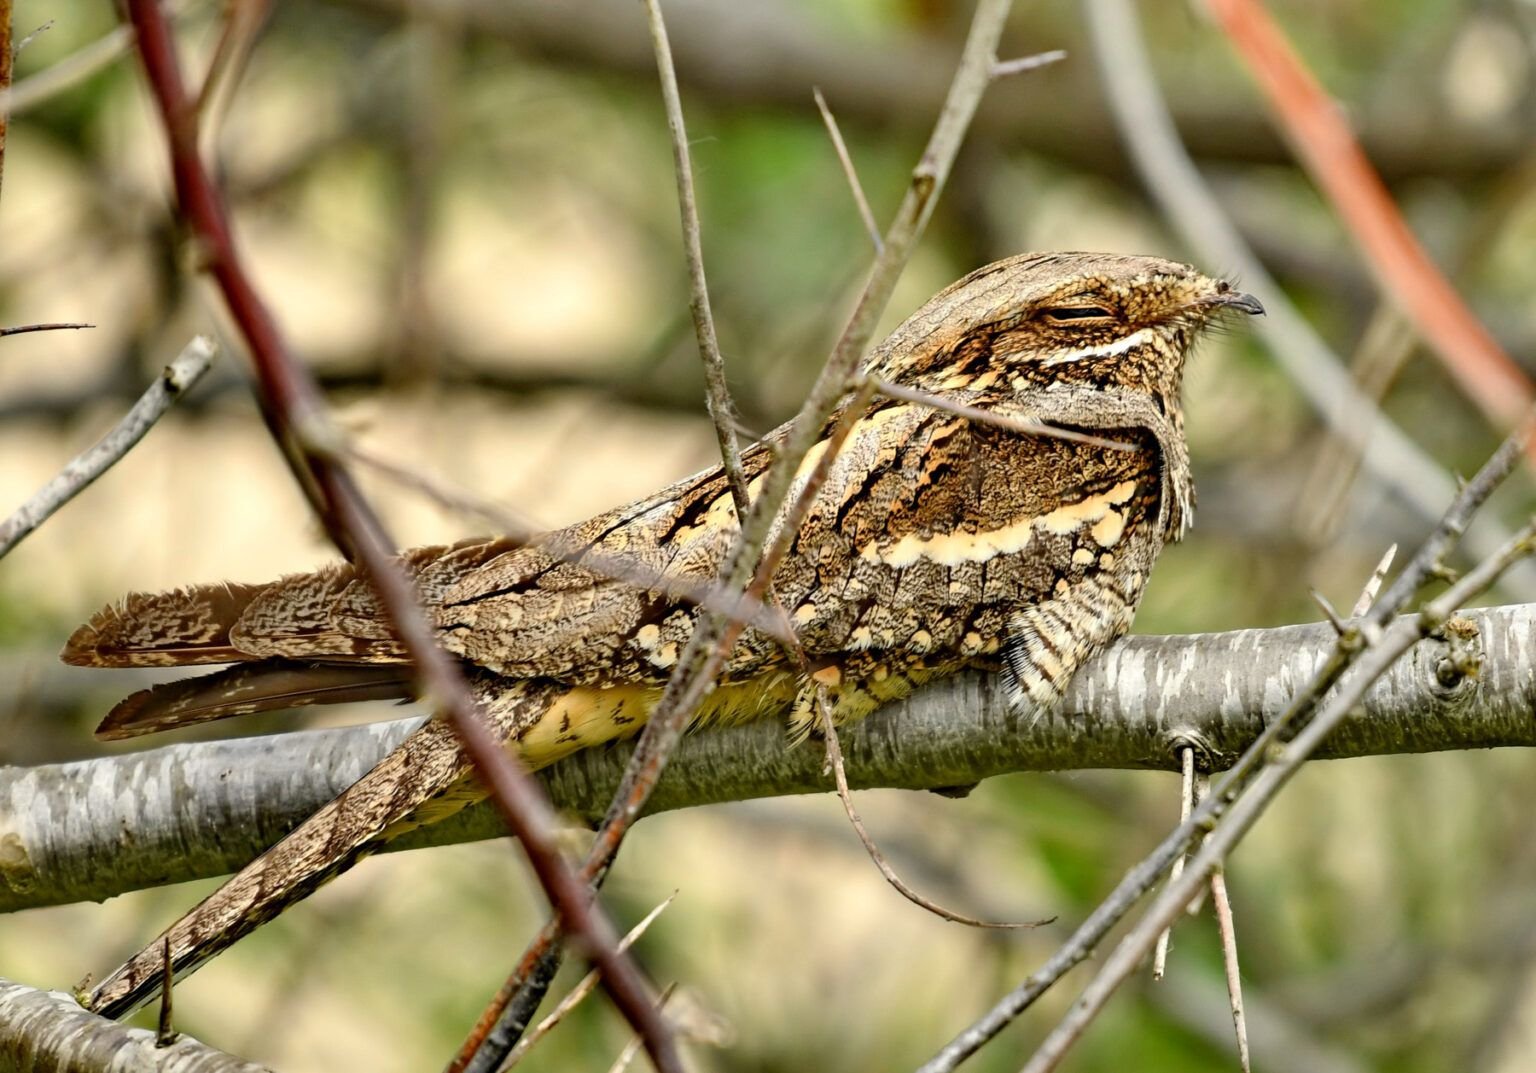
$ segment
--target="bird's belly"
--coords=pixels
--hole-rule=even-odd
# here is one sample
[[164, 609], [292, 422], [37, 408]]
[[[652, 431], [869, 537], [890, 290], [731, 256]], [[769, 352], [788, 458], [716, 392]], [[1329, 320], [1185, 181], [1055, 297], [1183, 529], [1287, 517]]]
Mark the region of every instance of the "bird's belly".
[[[558, 697], [538, 720], [515, 741], [521, 758], [531, 768], [536, 769], [583, 748], [632, 736], [643, 727], [662, 695], [661, 686], [572, 687]], [[766, 714], [782, 712], [797, 694], [794, 676], [779, 670], [741, 682], [722, 683], [704, 699], [690, 724], [694, 726], [715, 722], [743, 722]]]

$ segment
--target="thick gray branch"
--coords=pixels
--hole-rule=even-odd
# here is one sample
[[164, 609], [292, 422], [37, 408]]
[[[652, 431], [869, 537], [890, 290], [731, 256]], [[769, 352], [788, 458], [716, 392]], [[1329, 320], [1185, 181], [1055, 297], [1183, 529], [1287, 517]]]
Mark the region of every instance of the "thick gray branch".
[[57, 1073], [267, 1073], [267, 1069], [210, 1048], [182, 1034], [167, 1047], [157, 1046], [154, 1031], [127, 1027], [86, 1012], [68, 995], [38, 990], [0, 978], [0, 1070]]
[[[1060, 710], [1034, 719], [1011, 712], [996, 677], [972, 673], [925, 688], [906, 701], [888, 706], [841, 735], [854, 787], [924, 788], [963, 785], [1006, 772], [1092, 768], [1176, 768], [1173, 741], [1193, 740], [1213, 768], [1232, 760], [1312, 675], [1334, 643], [1330, 627], [1319, 624], [1218, 634], [1125, 638], [1081, 672]], [[122, 756], [31, 768], [0, 768], [0, 910], [107, 897], [132, 889], [232, 872], [357, 778], [406, 735], [414, 719], [361, 727], [172, 746]], [[1422, 642], [1372, 689], [1364, 705], [1334, 734], [1319, 756], [1340, 757], [1536, 744], [1536, 603], [1466, 612], [1477, 628], [1478, 672], [1462, 675], [1467, 655], [1436, 639]], [[817, 744], [787, 747], [781, 723], [768, 720], [687, 736], [651, 801], [650, 811], [769, 796], [827, 791], [832, 787]], [[628, 746], [583, 752], [539, 774], [556, 804], [586, 819], [600, 818], [630, 754]], [[398, 849], [502, 835], [494, 810], [477, 808], [401, 840]]]

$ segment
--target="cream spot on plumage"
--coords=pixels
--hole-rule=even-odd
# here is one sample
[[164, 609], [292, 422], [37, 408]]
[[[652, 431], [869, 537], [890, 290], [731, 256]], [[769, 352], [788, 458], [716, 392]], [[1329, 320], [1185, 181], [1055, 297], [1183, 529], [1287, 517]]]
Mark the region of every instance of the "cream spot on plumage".
[[1096, 542], [1102, 547], [1111, 547], [1118, 541], [1124, 532], [1126, 520], [1124, 514], [1112, 510], [1107, 512], [1092, 527], [1091, 533]]
[[1084, 548], [1076, 548], [1072, 554], [1072, 564], [1081, 566], [1090, 564], [1093, 560], [1093, 554], [1088, 550]]
[[1111, 508], [1124, 503], [1135, 494], [1135, 481], [1123, 481], [1102, 494], [1060, 507], [1042, 516], [1027, 518], [995, 530], [974, 533], [960, 532], [935, 534], [926, 537], [915, 534], [906, 535], [884, 550], [873, 540], [860, 551], [863, 559], [902, 568], [922, 559], [953, 567], [970, 562], [985, 562], [1000, 554], [1013, 554], [1025, 549], [1037, 527], [1056, 535], [1067, 535], [1086, 525], [1093, 525], [1113, 514], [1114, 537], [1108, 541], [1098, 538], [1099, 528], [1095, 524], [1094, 535], [1101, 545], [1114, 542], [1123, 530], [1125, 519]]

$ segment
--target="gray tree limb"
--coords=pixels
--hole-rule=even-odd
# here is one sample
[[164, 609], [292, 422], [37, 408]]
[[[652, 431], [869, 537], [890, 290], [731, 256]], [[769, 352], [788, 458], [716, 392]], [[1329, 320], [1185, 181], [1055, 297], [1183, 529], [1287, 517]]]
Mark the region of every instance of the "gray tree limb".
[[[937, 683], [881, 710], [841, 735], [852, 786], [920, 789], [964, 785], [1007, 772], [1096, 768], [1176, 769], [1174, 742], [1192, 741], [1213, 769], [1232, 761], [1314, 673], [1333, 644], [1331, 627], [1315, 624], [1227, 633], [1123, 639], [1081, 671], [1059, 710], [1034, 718], [1010, 711], [996, 676], [974, 673]], [[132, 754], [28, 768], [0, 768], [0, 911], [106, 897], [134, 889], [234, 871], [355, 780], [409, 732], [415, 719], [349, 728], [169, 746]], [[1318, 755], [1332, 758], [1536, 744], [1536, 603], [1465, 612], [1476, 629], [1475, 651], [1432, 638], [1417, 645], [1383, 677]], [[764, 720], [742, 726], [706, 730], [687, 736], [652, 799], [649, 811], [832, 789], [818, 745], [786, 746], [781, 722]], [[582, 752], [538, 774], [556, 805], [588, 821], [601, 817], [632, 749], [625, 745]], [[410, 848], [501, 836], [504, 832], [493, 809], [476, 808], [402, 839], [390, 848]]]
[[182, 1034], [167, 1046], [158, 1047], [154, 1031], [127, 1027], [86, 1012], [69, 995], [38, 990], [0, 978], [0, 1070], [22, 1073], [239, 1073], [267, 1073], [267, 1069], [208, 1047]]

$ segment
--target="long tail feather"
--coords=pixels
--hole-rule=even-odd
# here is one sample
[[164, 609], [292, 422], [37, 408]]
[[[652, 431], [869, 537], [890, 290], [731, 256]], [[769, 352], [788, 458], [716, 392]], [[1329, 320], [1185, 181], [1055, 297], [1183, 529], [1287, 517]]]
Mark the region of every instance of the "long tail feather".
[[[167, 948], [175, 979], [182, 979], [234, 943], [392, 839], [427, 822], [436, 822], [485, 795], [472, 778], [454, 731], [443, 722], [432, 722], [418, 730], [354, 784], [229, 880], [131, 960], [102, 980], [92, 991], [88, 1007], [105, 1016], [121, 1018], [159, 994]], [[563, 688], [550, 683], [509, 682], [481, 674], [473, 681], [494, 734], [504, 740], [518, 736], [548, 710]]]
[[155, 594], [136, 593], [102, 609], [70, 637], [61, 655], [63, 662], [79, 667], [169, 666], [233, 662], [247, 658], [230, 638], [230, 631], [252, 599], [265, 589], [263, 585], [213, 584]]
[[98, 739], [117, 740], [245, 714], [304, 706], [407, 698], [410, 694], [410, 681], [405, 667], [385, 665], [321, 665], [285, 660], [269, 660], [230, 667], [215, 673], [154, 686], [130, 695], [113, 708], [95, 731]]

